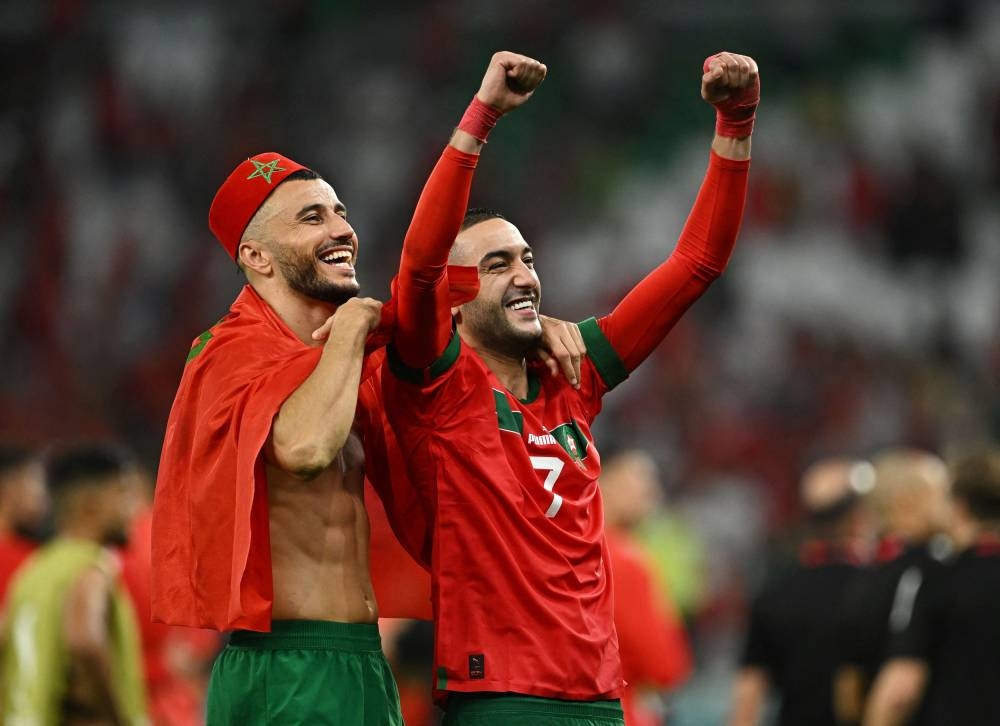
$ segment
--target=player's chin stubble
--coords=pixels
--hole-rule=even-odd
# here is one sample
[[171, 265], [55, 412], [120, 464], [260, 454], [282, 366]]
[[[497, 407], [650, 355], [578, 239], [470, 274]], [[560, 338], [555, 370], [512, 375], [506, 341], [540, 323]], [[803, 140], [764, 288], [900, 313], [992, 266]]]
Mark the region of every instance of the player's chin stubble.
[[540, 330], [535, 331], [525, 330], [517, 327], [508, 320], [505, 308], [499, 304], [490, 304], [474, 301], [462, 307], [463, 319], [470, 332], [488, 349], [496, 353], [515, 358], [523, 357], [536, 348], [541, 340], [542, 334]]
[[359, 285], [355, 279], [344, 283], [335, 283], [324, 279], [317, 273], [315, 258], [305, 255], [300, 255], [285, 249], [275, 248], [275, 261], [290, 288], [308, 297], [339, 306], [359, 294]]

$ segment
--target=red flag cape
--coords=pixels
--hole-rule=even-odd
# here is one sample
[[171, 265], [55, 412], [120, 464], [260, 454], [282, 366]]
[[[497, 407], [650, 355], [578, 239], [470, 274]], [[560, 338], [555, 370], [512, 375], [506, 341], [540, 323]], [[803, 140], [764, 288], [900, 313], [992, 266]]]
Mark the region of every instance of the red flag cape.
[[[159, 467], [154, 504], [152, 540], [153, 572], [151, 610], [153, 621], [194, 627], [269, 631], [273, 598], [266, 474], [262, 453], [274, 417], [285, 400], [312, 373], [323, 348], [303, 344], [248, 284], [222, 320], [194, 341], [169, 418]], [[394, 316], [392, 299], [383, 306], [382, 322], [367, 344], [358, 422], [366, 451], [368, 480], [387, 505], [371, 507], [372, 531], [376, 538], [370, 563], [384, 617], [429, 617], [429, 581], [424, 577], [412, 585], [422, 593], [399, 599], [395, 571], [413, 572], [414, 565], [387, 533], [391, 529], [410, 555], [426, 563], [429, 542], [426, 518], [405, 473], [405, 463], [389, 435], [375, 386], [364, 384], [378, 378]], [[474, 298], [479, 281], [475, 268], [449, 268], [453, 304], [457, 305]], [[395, 606], [408, 602], [401, 612]], [[366, 501], [374, 501], [366, 490]]]

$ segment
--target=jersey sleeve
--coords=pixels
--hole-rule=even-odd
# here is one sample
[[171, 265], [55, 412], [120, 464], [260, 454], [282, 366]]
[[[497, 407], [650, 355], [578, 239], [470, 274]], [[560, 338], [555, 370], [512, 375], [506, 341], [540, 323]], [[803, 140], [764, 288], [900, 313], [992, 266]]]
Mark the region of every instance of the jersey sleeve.
[[611, 313], [596, 321], [629, 372], [635, 369], [660, 343], [684, 313], [724, 271], [733, 250], [742, 219], [750, 161], [726, 160], [712, 151], [707, 172], [693, 207], [673, 253], [631, 290]]
[[906, 585], [906, 572], [901, 579], [890, 620], [890, 635], [885, 656], [889, 658], [912, 658], [929, 660], [932, 652], [934, 636], [940, 631], [938, 624], [938, 603], [940, 602], [941, 578], [934, 568], [927, 568], [921, 574], [922, 580], [914, 593], [913, 601], [901, 603], [899, 601], [906, 598], [906, 593], [901, 591]]
[[405, 237], [395, 293], [397, 308], [392, 347], [397, 361], [412, 369], [420, 370], [428, 367], [443, 354], [453, 336], [447, 269], [449, 252], [458, 233], [466, 210], [474, 171], [479, 157], [448, 146], [441, 155], [420, 196], [409, 228]]

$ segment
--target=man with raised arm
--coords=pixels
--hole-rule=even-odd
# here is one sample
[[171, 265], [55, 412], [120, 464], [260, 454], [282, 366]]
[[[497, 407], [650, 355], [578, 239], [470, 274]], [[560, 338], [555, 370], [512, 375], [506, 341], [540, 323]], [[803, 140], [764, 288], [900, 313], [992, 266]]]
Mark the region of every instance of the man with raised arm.
[[[405, 469], [382, 421], [380, 396], [365, 396], [358, 412], [359, 382], [378, 380], [384, 355], [370, 350], [392, 337], [394, 319], [412, 320], [401, 295], [386, 305], [358, 295], [354, 267], [359, 245], [342, 200], [318, 174], [280, 154], [264, 152], [241, 163], [218, 190], [209, 214], [209, 226], [249, 282], [224, 318], [194, 341], [167, 426], [154, 503], [152, 615], [158, 622], [235, 631], [214, 667], [208, 695], [209, 724], [341, 723], [363, 726], [401, 723], [396, 688], [381, 651], [376, 621], [378, 614], [369, 567], [369, 524], [363, 494], [365, 473], [386, 502], [401, 541], [418, 560], [424, 551], [425, 527], [420, 509], [408, 505]], [[432, 173], [406, 238], [411, 245], [449, 246], [457, 231], [468, 196], [474, 166], [448, 149]], [[572, 374], [573, 326], [551, 325], [549, 362]], [[540, 64], [506, 53], [510, 84], [537, 83]], [[462, 271], [435, 287], [445, 305], [468, 301], [476, 279], [461, 289]], [[474, 103], [460, 127], [483, 123], [485, 105]]]
[[[589, 429], [605, 394], [628, 376], [658, 345], [678, 319], [726, 267], [740, 225], [748, 173], [751, 134], [759, 92], [757, 65], [748, 57], [723, 52], [704, 62], [701, 95], [717, 108], [717, 123], [706, 178], [674, 252], [627, 295], [610, 315], [580, 324], [588, 353], [576, 380], [542, 376], [527, 355], [538, 342], [540, 286], [532, 251], [516, 227], [497, 213], [478, 210], [467, 215], [454, 245], [432, 245], [406, 239], [397, 286], [400, 304], [412, 317], [400, 318], [382, 384], [387, 417], [409, 464], [410, 477], [429, 506], [431, 521], [436, 696], [447, 710], [446, 724], [622, 724], [622, 683], [598, 482], [600, 465]], [[497, 88], [479, 124], [456, 129], [451, 144], [471, 165], [497, 115], [523, 101], [533, 86], [503, 87], [502, 60], [488, 71], [478, 98]], [[461, 306], [450, 306], [440, 291], [449, 261], [478, 267], [480, 287], [476, 299]]]

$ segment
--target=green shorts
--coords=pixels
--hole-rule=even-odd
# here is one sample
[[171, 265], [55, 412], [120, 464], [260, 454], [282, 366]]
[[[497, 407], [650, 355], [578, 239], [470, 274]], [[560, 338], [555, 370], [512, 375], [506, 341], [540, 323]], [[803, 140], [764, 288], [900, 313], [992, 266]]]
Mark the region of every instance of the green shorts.
[[303, 725], [308, 726], [402, 726], [398, 690], [383, 653], [377, 625], [314, 621], [273, 621], [271, 633], [236, 631], [214, 663], [207, 695], [207, 726]]
[[624, 726], [624, 719], [620, 700], [588, 701], [570, 701], [511, 694], [473, 693], [451, 693], [448, 698], [446, 715], [443, 722], [444, 726], [538, 726]]

